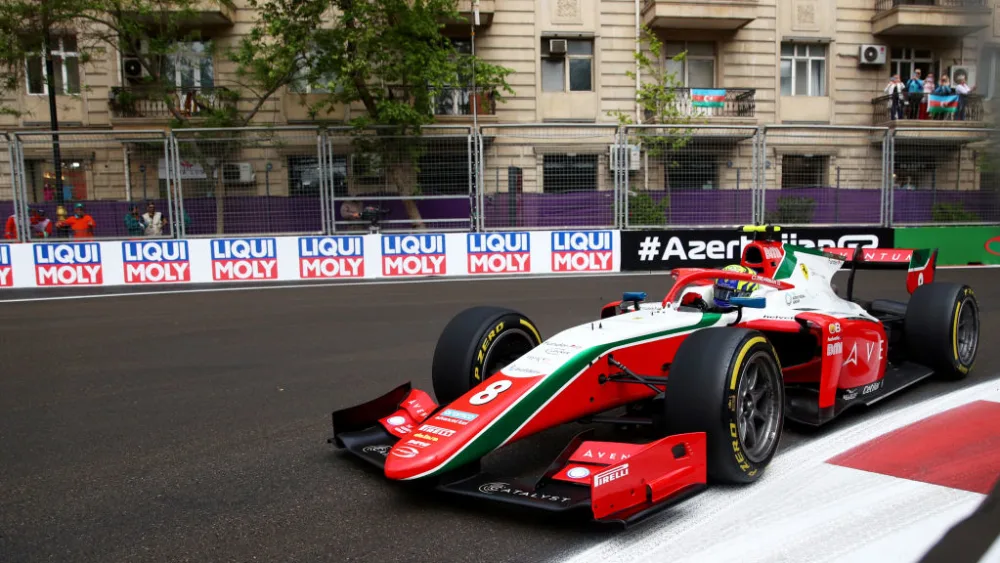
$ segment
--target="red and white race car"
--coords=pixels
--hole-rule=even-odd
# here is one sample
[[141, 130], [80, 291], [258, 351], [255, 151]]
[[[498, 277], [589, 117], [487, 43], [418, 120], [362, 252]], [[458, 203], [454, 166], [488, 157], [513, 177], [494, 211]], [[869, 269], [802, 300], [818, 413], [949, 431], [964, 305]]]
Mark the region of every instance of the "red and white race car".
[[[433, 357], [432, 376], [435, 398], [406, 384], [370, 402], [333, 412], [334, 444], [378, 466], [388, 479], [433, 486], [443, 491], [553, 511], [580, 511], [601, 522], [632, 523], [714, 483], [750, 483], [758, 479], [776, 452], [785, 418], [819, 426], [854, 406], [871, 404], [933, 374], [954, 379], [964, 378], [972, 368], [978, 350], [979, 308], [971, 287], [934, 281], [937, 250], [903, 249], [809, 249], [772, 240], [776, 227], [748, 227], [748, 231], [764, 234], [745, 247], [738, 269], [679, 269], [671, 272], [675, 283], [661, 302], [646, 302], [643, 293], [630, 293], [604, 307], [599, 318], [543, 339], [532, 321], [514, 310], [480, 306], [460, 312], [443, 330]], [[612, 441], [592, 439], [593, 428], [579, 434], [554, 459], [547, 471], [532, 478], [504, 478], [482, 472], [480, 460], [494, 450], [547, 429], [571, 422], [608, 423], [619, 432]], [[905, 270], [909, 302], [853, 299], [855, 271], [866, 267]], [[831, 284], [835, 272], [850, 267], [845, 297], [839, 296]]]

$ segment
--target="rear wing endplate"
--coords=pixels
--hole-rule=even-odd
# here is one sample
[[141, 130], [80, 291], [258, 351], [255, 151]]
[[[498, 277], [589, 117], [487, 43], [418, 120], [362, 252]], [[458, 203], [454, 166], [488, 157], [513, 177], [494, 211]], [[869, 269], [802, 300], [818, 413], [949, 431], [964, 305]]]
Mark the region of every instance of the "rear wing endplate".
[[853, 299], [853, 288], [855, 275], [858, 270], [907, 270], [906, 288], [911, 295], [919, 286], [933, 282], [935, 274], [938, 249], [855, 248], [824, 248], [823, 251], [841, 256], [846, 259], [845, 266], [850, 270], [847, 287], [847, 300]]

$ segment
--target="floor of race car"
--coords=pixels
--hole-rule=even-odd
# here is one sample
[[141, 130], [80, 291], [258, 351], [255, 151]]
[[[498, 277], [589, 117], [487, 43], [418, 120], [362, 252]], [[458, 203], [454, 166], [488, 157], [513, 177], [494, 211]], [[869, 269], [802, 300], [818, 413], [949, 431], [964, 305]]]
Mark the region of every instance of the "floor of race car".
[[[0, 315], [0, 561], [317, 561], [532, 561], [576, 555], [580, 561], [614, 560], [609, 554], [628, 548], [637, 557], [654, 552], [675, 525], [680, 532], [695, 505], [666, 511], [642, 531], [616, 536], [617, 532], [497, 511], [493, 506], [399, 489], [358, 461], [331, 451], [329, 411], [368, 400], [407, 380], [430, 391], [430, 359], [438, 332], [456, 311], [477, 304], [508, 305], [530, 315], [545, 335], [596, 317], [601, 306], [627, 290], [647, 291], [656, 300], [670, 288], [662, 274], [606, 277], [316, 287], [2, 303]], [[810, 444], [853, 429], [871, 433], [872, 423], [958, 390], [998, 379], [1000, 347], [992, 345], [1000, 331], [1000, 296], [993, 269], [940, 270], [939, 280], [967, 282], [975, 288], [983, 314], [979, 362], [968, 380], [955, 384], [930, 380], [815, 433], [787, 429], [778, 456], [811, 456]], [[490, 458], [487, 467], [496, 472], [527, 472], [544, 467], [580, 426], [572, 425], [541, 434]], [[864, 272], [858, 274], [857, 296], [905, 299], [904, 273]], [[752, 534], [755, 519], [767, 520], [768, 514], [747, 514], [744, 520], [729, 514], [718, 529], [737, 530], [745, 540], [784, 542], [788, 538], [772, 524], [761, 537]], [[842, 485], [844, 465], [825, 464], [813, 478], [800, 478], [796, 486], [819, 479], [830, 479], [829, 504], [851, 489]], [[962, 494], [937, 491], [945, 517], [955, 521], [971, 509]], [[872, 490], [882, 489], [888, 500], [905, 485], [885, 485], [882, 474], [873, 474]], [[877, 541], [875, 536], [849, 537], [851, 528], [840, 528], [844, 542]], [[685, 536], [691, 546], [719, 540], [702, 534]], [[721, 547], [697, 560], [738, 555]], [[665, 561], [685, 554], [674, 550]], [[795, 524], [787, 513], [780, 521]]]

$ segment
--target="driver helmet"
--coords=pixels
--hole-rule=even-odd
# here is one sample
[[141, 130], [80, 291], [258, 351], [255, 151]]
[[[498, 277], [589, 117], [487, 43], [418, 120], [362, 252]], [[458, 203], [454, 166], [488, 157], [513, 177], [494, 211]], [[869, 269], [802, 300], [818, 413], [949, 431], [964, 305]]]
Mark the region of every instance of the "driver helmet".
[[[730, 279], [718, 279], [714, 287], [714, 299], [716, 306], [723, 307], [730, 307], [730, 300], [734, 297], [745, 297], [750, 295], [759, 288], [758, 284], [749, 281]], [[725, 271], [739, 272], [751, 274], [757, 274], [751, 268], [738, 264], [727, 266], [721, 269]]]

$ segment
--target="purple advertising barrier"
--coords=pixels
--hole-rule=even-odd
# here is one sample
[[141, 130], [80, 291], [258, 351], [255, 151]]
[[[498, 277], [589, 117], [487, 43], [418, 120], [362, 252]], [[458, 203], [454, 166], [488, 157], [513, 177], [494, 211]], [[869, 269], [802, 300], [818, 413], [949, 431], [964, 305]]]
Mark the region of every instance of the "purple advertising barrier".
[[[613, 191], [561, 194], [530, 193], [513, 196], [507, 193], [485, 194], [483, 212], [485, 228], [541, 228], [608, 227], [613, 226]], [[234, 196], [225, 198], [225, 234], [271, 234], [321, 231], [321, 213], [317, 196]], [[767, 212], [773, 213], [779, 209], [779, 198], [794, 197], [811, 199], [815, 202], [809, 224], [875, 224], [879, 222], [880, 190], [821, 188], [767, 190], [765, 196]], [[750, 223], [752, 204], [750, 190], [693, 190], [671, 192], [671, 205], [663, 214], [661, 225], [729, 225]], [[995, 191], [937, 191], [896, 189], [893, 217], [895, 223], [930, 223], [934, 221], [934, 205], [960, 204], [958, 208], [976, 216], [969, 222], [995, 222], [1000, 220], [1000, 194]], [[457, 196], [453, 199], [417, 200], [422, 219], [438, 219], [446, 222], [425, 223], [425, 228], [465, 228], [469, 225], [470, 204], [468, 196]], [[95, 219], [97, 237], [127, 237], [124, 220], [130, 203], [115, 201], [85, 201], [85, 210]], [[193, 235], [216, 235], [216, 199], [207, 198], [184, 198], [188, 234]], [[389, 210], [388, 219], [405, 220], [401, 223], [383, 225], [387, 229], [409, 227], [403, 201], [367, 202], [360, 196], [352, 199], [367, 204], [378, 203]], [[29, 206], [44, 209], [50, 219], [55, 220], [56, 203], [48, 202]], [[12, 201], [0, 201], [3, 221], [14, 211]], [[654, 202], [662, 200], [668, 194], [661, 192], [648, 192]], [[153, 200], [159, 211], [166, 213], [166, 200]], [[339, 207], [343, 200], [338, 199], [334, 207], [338, 220], [342, 220]], [[71, 213], [74, 202], [67, 202], [64, 207]], [[137, 202], [142, 213], [145, 202]]]

